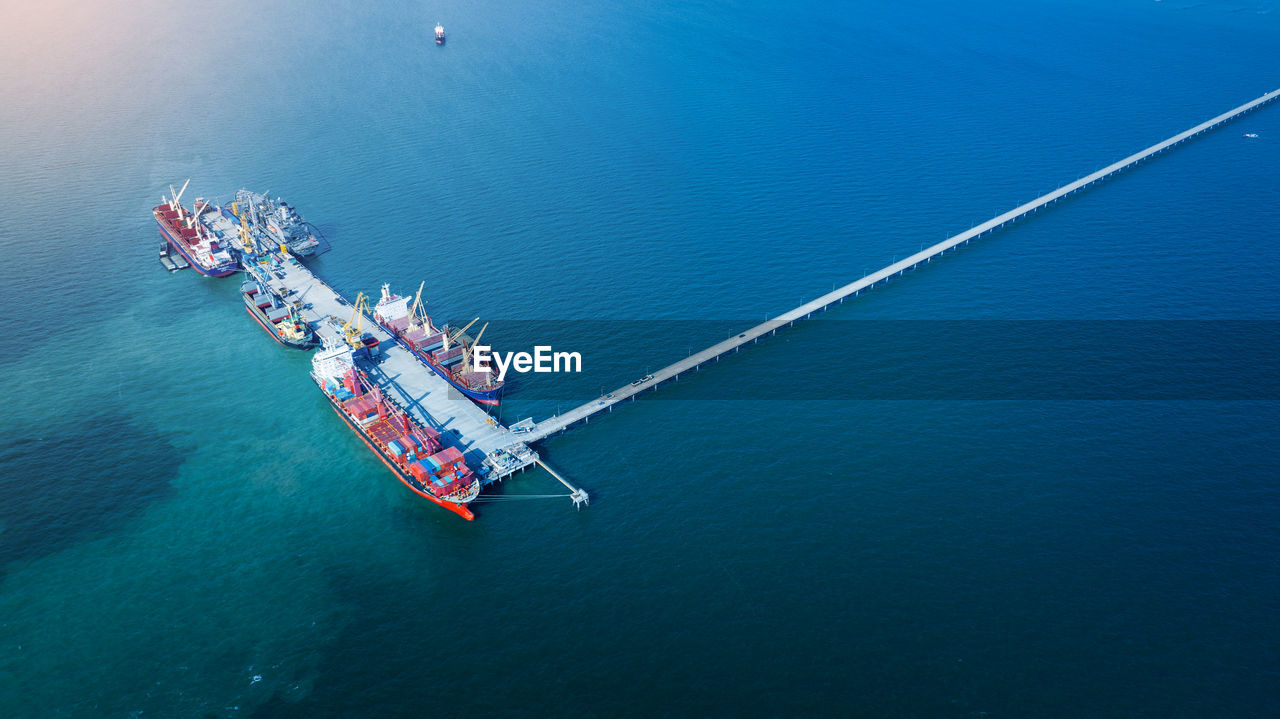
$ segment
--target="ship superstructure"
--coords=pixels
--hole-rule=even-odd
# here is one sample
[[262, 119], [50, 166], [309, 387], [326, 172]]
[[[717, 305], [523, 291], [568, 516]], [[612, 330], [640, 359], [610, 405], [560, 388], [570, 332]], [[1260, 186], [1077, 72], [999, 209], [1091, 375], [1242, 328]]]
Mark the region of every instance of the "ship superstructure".
[[267, 251], [283, 245], [291, 254], [303, 257], [311, 256], [323, 252], [327, 247], [319, 230], [300, 216], [296, 209], [278, 197], [273, 201], [268, 195], [241, 189], [235, 194], [235, 200], [228, 211], [238, 221], [243, 217], [252, 236], [263, 245], [259, 251]]
[[316, 346], [319, 342], [313, 329], [301, 315], [298, 301], [288, 302], [259, 277], [245, 281], [241, 286], [241, 291], [247, 311], [259, 326], [282, 345], [299, 349], [309, 349]]

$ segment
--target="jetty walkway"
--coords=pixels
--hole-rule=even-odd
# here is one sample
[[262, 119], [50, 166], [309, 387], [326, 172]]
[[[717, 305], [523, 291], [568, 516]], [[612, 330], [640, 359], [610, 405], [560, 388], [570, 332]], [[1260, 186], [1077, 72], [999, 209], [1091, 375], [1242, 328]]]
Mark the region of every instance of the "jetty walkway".
[[531, 425], [520, 437], [524, 442], [535, 442], [562, 431], [599, 413], [612, 410], [615, 405], [700, 366], [794, 323], [859, 293], [974, 239], [998, 230], [1051, 204], [1213, 129], [1248, 112], [1280, 98], [1280, 90], [1275, 90], [1046, 194], [950, 238], [738, 334], [569, 411]]
[[[418, 421], [439, 430], [444, 443], [460, 450], [473, 468], [481, 468], [482, 482], [493, 482], [535, 464], [540, 459], [521, 437], [507, 429], [429, 369], [366, 314], [363, 320], [363, 330], [378, 339], [381, 358], [368, 372], [369, 378]], [[302, 317], [317, 328], [317, 332], [337, 340], [341, 335], [341, 324], [354, 314], [351, 304], [301, 263], [286, 260], [261, 274], [261, 279], [288, 301], [300, 303]]]

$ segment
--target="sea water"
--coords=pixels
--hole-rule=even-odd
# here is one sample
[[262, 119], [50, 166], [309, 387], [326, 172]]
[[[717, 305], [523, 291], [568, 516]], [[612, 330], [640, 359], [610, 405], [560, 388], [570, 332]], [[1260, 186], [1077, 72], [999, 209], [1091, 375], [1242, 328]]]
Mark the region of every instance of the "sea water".
[[[469, 524], [406, 491], [329, 410], [308, 376], [308, 355], [275, 345], [244, 313], [235, 281], [160, 270], [152, 206], [190, 176], [186, 197], [228, 201], [241, 186], [283, 197], [323, 231], [334, 248], [311, 266], [342, 293], [424, 290], [432, 317], [461, 324], [480, 315], [499, 350], [553, 343], [584, 354], [583, 375], [517, 377], [501, 414], [504, 422], [562, 411], [1275, 88], [1280, 16], [1271, 0], [771, 3], [747, 0], [641, 3], [281, 3], [9, 3], [0, 9], [0, 360], [5, 391], [0, 450], [0, 713], [12, 717], [275, 717], [479, 715], [767, 715], [1131, 717], [1266, 716], [1277, 698], [1278, 410], [1270, 391], [1146, 396], [1115, 379], [1104, 393], [999, 394], [1001, 370], [1069, 368], [1035, 341], [1000, 343], [986, 395], [928, 371], [958, 351], [915, 323], [1059, 323], [1096, 340], [1128, 322], [1156, 322], [1166, 337], [1219, 319], [1251, 322], [1250, 348], [1275, 346], [1280, 109], [1267, 107], [1043, 212], [537, 447], [549, 463], [591, 493], [591, 507], [515, 496], [563, 493], [540, 469], [506, 481]], [[1212, 361], [1222, 350], [1200, 340], [1177, 359]], [[437, 20], [450, 34], [443, 48], [430, 41]]]

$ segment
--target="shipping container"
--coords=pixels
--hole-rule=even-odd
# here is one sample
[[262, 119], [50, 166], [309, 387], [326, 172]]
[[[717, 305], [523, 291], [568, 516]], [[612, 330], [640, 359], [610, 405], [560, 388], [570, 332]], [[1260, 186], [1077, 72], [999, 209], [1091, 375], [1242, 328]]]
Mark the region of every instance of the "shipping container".
[[416, 461], [409, 463], [408, 468], [411, 475], [420, 481], [423, 482], [427, 481], [429, 474], [421, 462]]
[[438, 466], [453, 465], [464, 460], [462, 455], [459, 450], [453, 447], [449, 447], [432, 456], [431, 458], [439, 461]]

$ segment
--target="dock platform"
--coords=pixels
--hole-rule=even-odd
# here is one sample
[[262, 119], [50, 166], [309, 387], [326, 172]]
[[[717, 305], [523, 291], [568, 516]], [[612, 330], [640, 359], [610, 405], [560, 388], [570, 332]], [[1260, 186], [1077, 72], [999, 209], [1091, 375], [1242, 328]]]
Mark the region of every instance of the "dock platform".
[[[380, 359], [368, 372], [369, 378], [417, 420], [440, 431], [442, 441], [460, 450], [473, 468], [478, 468], [483, 483], [492, 483], [535, 464], [539, 458], [522, 437], [512, 432], [433, 372], [366, 314], [363, 321], [363, 331], [379, 339]], [[295, 259], [275, 255], [272, 269], [259, 271], [260, 278], [289, 302], [299, 302], [301, 315], [322, 334], [335, 333], [340, 336], [342, 324], [352, 317], [353, 306], [335, 290]]]

